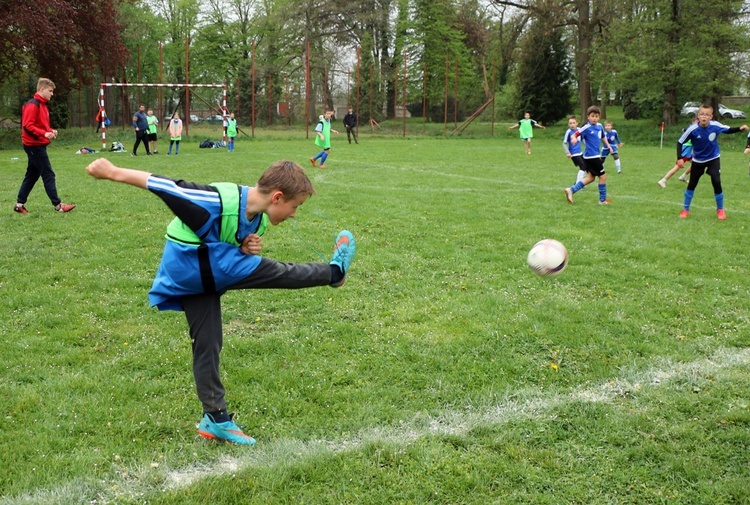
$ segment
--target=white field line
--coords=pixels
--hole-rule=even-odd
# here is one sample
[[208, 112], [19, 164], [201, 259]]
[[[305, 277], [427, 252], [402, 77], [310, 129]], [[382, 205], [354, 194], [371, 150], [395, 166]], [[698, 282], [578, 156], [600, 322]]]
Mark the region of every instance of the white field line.
[[151, 467], [148, 463], [136, 468], [132, 468], [126, 473], [140, 478], [115, 478], [100, 482], [95, 486], [82, 480], [68, 483], [54, 490], [39, 490], [24, 496], [0, 498], [1, 505], [20, 504], [68, 505], [75, 504], [97, 505], [117, 502], [121, 499], [139, 500], [161, 492], [183, 489], [208, 477], [228, 476], [252, 468], [267, 468], [297, 464], [308, 458], [360, 449], [370, 443], [383, 443], [403, 446], [421, 437], [439, 435], [463, 436], [476, 427], [503, 424], [519, 419], [540, 418], [550, 415], [553, 409], [570, 401], [609, 403], [631, 392], [638, 391], [639, 396], [647, 395], [649, 388], [665, 386], [672, 381], [694, 380], [699, 383], [722, 370], [750, 366], [750, 348], [736, 349], [720, 348], [709, 358], [687, 363], [677, 363], [663, 359], [647, 371], [624, 371], [623, 375], [599, 385], [562, 394], [525, 390], [517, 391], [498, 402], [461, 411], [445, 411], [442, 416], [421, 415], [395, 426], [378, 427], [366, 430], [351, 438], [306, 441], [291, 439], [283, 439], [260, 444], [240, 456], [226, 456], [209, 463], [194, 464], [184, 468]]

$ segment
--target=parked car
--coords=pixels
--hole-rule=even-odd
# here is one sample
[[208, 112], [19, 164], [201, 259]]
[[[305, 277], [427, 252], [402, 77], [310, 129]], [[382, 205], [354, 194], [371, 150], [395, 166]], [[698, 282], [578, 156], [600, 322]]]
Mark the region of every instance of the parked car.
[[[743, 111], [727, 108], [724, 104], [719, 104], [718, 118], [731, 119], [745, 119], [746, 115]], [[697, 102], [686, 102], [681, 110], [681, 114], [692, 117], [696, 115], [701, 104]]]
[[681, 110], [681, 115], [691, 116], [691, 117], [696, 115], [701, 104], [697, 102], [686, 102], [683, 106]]
[[199, 116], [192, 114], [188, 117], [190, 118], [190, 122], [195, 123], [201, 122], [203, 120]]
[[740, 110], [730, 109], [723, 105], [724, 104], [719, 104], [719, 115], [721, 118], [744, 119], [746, 118], [746, 114]]
[[219, 115], [211, 115], [204, 120], [207, 122], [223, 122], [223, 116]]

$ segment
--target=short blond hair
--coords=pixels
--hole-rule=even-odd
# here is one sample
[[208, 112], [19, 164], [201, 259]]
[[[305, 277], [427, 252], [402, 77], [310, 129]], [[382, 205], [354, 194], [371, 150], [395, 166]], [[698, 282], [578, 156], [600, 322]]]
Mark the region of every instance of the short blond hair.
[[43, 89], [48, 88], [55, 89], [55, 85], [53, 81], [47, 78], [40, 77], [38, 80], [37, 85], [37, 91], [41, 91]]
[[256, 189], [262, 194], [269, 194], [277, 190], [281, 191], [284, 195], [285, 200], [291, 200], [302, 194], [312, 196], [315, 192], [313, 185], [302, 167], [293, 161], [285, 160], [280, 160], [272, 164], [261, 176], [256, 185]]

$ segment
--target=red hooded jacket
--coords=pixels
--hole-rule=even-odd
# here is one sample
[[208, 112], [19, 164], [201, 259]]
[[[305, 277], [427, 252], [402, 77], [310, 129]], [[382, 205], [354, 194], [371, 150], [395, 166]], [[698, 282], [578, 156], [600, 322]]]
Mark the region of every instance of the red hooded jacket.
[[21, 138], [24, 146], [45, 146], [50, 143], [50, 139], [44, 136], [46, 133], [52, 131], [48, 106], [48, 100], [44, 99], [40, 94], [36, 93], [33, 98], [26, 103], [22, 109], [22, 127]]

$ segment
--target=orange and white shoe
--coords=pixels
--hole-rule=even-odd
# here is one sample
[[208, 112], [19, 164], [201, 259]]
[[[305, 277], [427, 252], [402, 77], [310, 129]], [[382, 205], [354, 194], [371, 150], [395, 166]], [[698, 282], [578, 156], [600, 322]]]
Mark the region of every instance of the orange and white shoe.
[[234, 413], [230, 413], [230, 421], [220, 423], [216, 423], [210, 414], [205, 413], [201, 421], [198, 426], [199, 435], [208, 439], [217, 440], [239, 445], [255, 445], [256, 439], [244, 434], [238, 425], [233, 422]]
[[352, 233], [346, 230], [343, 230], [338, 234], [333, 252], [333, 257], [329, 264], [338, 266], [344, 276], [341, 280], [330, 286], [334, 287], [339, 287], [344, 284], [349, 267], [354, 257], [356, 250], [356, 243]]
[[718, 220], [726, 220], [726, 213], [724, 209], [718, 209], [717, 212], [717, 216]]

